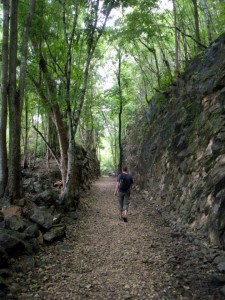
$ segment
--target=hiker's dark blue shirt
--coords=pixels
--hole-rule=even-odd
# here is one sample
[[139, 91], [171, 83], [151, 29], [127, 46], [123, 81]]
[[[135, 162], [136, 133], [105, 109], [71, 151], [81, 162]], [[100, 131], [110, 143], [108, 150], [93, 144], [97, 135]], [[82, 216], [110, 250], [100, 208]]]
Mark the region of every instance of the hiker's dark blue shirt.
[[[127, 173], [123, 173], [119, 174], [117, 181], [119, 182], [119, 192], [125, 192], [129, 191], [131, 186], [133, 183], [133, 179], [131, 174]], [[121, 189], [120, 184], [120, 183], [122, 179], [122, 178], [126, 178], [130, 183], [130, 187], [129, 188], [125, 190]]]

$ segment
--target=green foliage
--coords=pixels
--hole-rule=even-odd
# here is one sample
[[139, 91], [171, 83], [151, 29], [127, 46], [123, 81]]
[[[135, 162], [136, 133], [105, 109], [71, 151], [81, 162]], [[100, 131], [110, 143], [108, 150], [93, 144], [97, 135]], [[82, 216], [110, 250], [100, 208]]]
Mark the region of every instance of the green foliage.
[[[80, 135], [76, 138], [85, 144], [86, 135], [96, 133], [97, 144], [98, 148], [105, 148], [106, 153], [101, 149], [101, 166], [105, 173], [117, 167], [118, 149], [116, 142], [118, 138], [118, 120], [120, 93], [117, 80], [118, 70], [118, 55], [122, 54], [121, 77], [122, 101], [123, 106], [122, 125], [122, 134], [124, 139], [126, 135], [126, 128], [134, 126], [138, 112], [147, 110], [150, 104], [152, 96], [159, 107], [167, 101], [162, 94], [174, 78], [175, 48], [173, 11], [158, 9], [158, 1], [152, 0], [115, 0], [115, 6], [118, 16], [114, 26], [107, 26], [102, 39], [95, 50], [88, 81], [85, 99], [80, 119]], [[78, 110], [85, 66], [87, 60], [86, 51], [91, 42], [96, 39], [101, 30], [104, 15], [111, 4], [112, 0], [105, 0], [99, 11], [99, 18], [95, 29], [96, 1], [73, 0], [61, 1], [62, 6], [59, 1], [39, 0], [36, 2], [35, 13], [33, 17], [30, 38], [27, 70], [28, 76], [26, 88], [26, 95], [28, 103], [28, 116], [30, 140], [30, 150], [36, 149], [38, 155], [42, 155], [45, 147], [40, 138], [36, 139], [36, 135], [31, 128], [34, 116], [40, 116], [42, 121], [38, 124], [41, 131], [46, 132], [44, 121], [46, 114], [50, 112], [54, 104], [59, 105], [65, 125], [67, 121], [66, 113], [69, 109], [74, 113]], [[192, 1], [176, 0], [177, 24], [179, 29], [180, 71], [182, 71], [189, 59], [202, 51], [197, 47], [195, 33], [195, 21]], [[210, 32], [213, 39], [223, 32], [225, 16], [225, 3], [221, 1], [215, 1], [205, 0], [207, 11], [203, 6], [202, 1], [198, 2], [199, 23], [201, 43], [207, 46]], [[29, 4], [29, 0], [19, 1], [19, 46], [21, 43], [24, 24]], [[45, 60], [52, 83], [55, 88], [54, 96], [49, 99], [49, 87], [46, 79], [40, 70], [40, 60], [41, 54]], [[75, 14], [77, 19], [74, 29], [74, 37], [71, 47], [71, 61], [70, 80], [67, 82], [68, 50], [69, 37], [73, 31], [73, 23]], [[23, 113], [23, 129], [25, 126], [25, 113]], [[89, 142], [93, 147], [93, 136]], [[93, 29], [95, 34], [91, 36]]]
[[110, 172], [115, 171], [115, 167], [113, 163], [112, 155], [111, 154], [110, 143], [108, 139], [107, 138], [103, 138], [105, 139], [102, 139], [102, 145], [100, 150], [101, 150], [100, 160], [100, 164], [101, 174], [105, 175], [109, 173]]

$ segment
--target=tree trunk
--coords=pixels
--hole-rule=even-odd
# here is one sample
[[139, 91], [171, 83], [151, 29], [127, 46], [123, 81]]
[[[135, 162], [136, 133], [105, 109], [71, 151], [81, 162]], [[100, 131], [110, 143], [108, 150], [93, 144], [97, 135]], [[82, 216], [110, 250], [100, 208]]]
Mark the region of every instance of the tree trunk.
[[65, 188], [67, 175], [68, 155], [67, 150], [68, 152], [68, 140], [65, 128], [59, 108], [57, 104], [52, 107], [52, 111], [51, 113], [52, 119], [56, 127], [58, 138], [60, 150], [60, 170], [62, 178], [63, 188]]
[[[91, 1], [91, 13], [93, 18], [87, 19], [87, 23], [89, 29], [85, 38], [87, 45], [85, 56], [84, 68], [82, 76], [82, 86], [78, 88], [78, 93], [75, 94], [71, 100], [70, 94], [71, 84], [71, 70], [72, 62], [73, 46], [75, 35], [75, 30], [77, 22], [76, 12], [80, 12], [75, 9], [73, 24], [70, 28], [67, 27], [69, 23], [66, 19], [68, 14], [65, 8], [66, 1], [59, 1], [62, 7], [64, 36], [67, 47], [67, 57], [65, 61], [63, 76], [66, 81], [64, 85], [64, 89], [67, 107], [68, 125], [67, 132], [65, 129], [60, 111], [59, 105], [52, 103], [56, 103], [57, 95], [56, 91], [57, 85], [47, 68], [47, 61], [41, 56], [39, 64], [45, 78], [48, 88], [48, 96], [43, 95], [43, 91], [40, 85], [33, 78], [33, 81], [39, 90], [39, 94], [42, 95], [42, 99], [47, 100], [50, 108], [51, 108], [51, 116], [56, 126], [59, 139], [61, 158], [61, 169], [64, 191], [62, 197], [65, 203], [72, 203], [78, 188], [77, 183], [77, 178], [79, 170], [77, 167], [75, 157], [75, 138], [85, 98], [89, 71], [92, 57], [99, 39], [101, 36], [105, 27], [109, 14], [115, 3], [114, 0], [109, 1], [104, 19], [100, 28], [96, 27], [99, 25], [100, 0], [95, 1]], [[36, 43], [33, 39], [33, 45], [38, 57], [40, 57], [40, 52]], [[75, 3], [79, 4], [79, 1]]]
[[197, 0], [192, 0], [194, 8], [194, 12], [195, 28], [195, 36], [197, 43], [198, 41], [197, 46], [200, 51], [201, 49], [200, 45], [201, 43], [200, 35], [199, 22], [198, 6]]
[[48, 89], [48, 96], [44, 96], [40, 82], [35, 81], [35, 78], [31, 78], [39, 94], [41, 99], [44, 103], [47, 102], [51, 108], [49, 114], [52, 120], [55, 125], [59, 143], [60, 151], [60, 170], [62, 178], [63, 187], [65, 187], [67, 174], [67, 169], [68, 157], [67, 153], [68, 149], [68, 142], [67, 133], [62, 117], [59, 106], [57, 103], [53, 105], [51, 104], [55, 102], [56, 94], [56, 85], [54, 81], [51, 77], [48, 70], [47, 63], [43, 55], [39, 53], [39, 50], [36, 43], [33, 40], [32, 43], [37, 56], [40, 56], [39, 65], [40, 69], [44, 76]]
[[114, 166], [114, 170], [117, 170], [118, 167], [116, 163], [117, 162], [118, 152], [117, 153], [118, 149], [117, 144], [118, 143], [117, 138], [117, 127], [114, 121], [114, 147], [115, 159]]
[[26, 73], [27, 57], [28, 41], [29, 31], [34, 10], [35, 0], [30, 0], [29, 11], [25, 22], [23, 34], [22, 48], [21, 53], [20, 73], [19, 82], [19, 92], [16, 91], [16, 85], [17, 41], [17, 37], [18, 31], [17, 27], [18, 19], [18, 0], [13, 0], [11, 3], [10, 33], [9, 72], [9, 131], [10, 135], [9, 142], [9, 175], [8, 179], [9, 193], [10, 198], [15, 199], [21, 196], [21, 165], [20, 167], [21, 159], [20, 139], [21, 135], [21, 118], [25, 85]]
[[116, 169], [116, 145], [115, 145], [116, 143], [116, 139], [115, 135], [116, 137], [115, 128], [111, 129], [109, 125], [106, 117], [103, 111], [102, 110], [102, 114], [105, 124], [106, 127], [110, 136], [110, 146], [112, 157], [114, 169]]
[[2, 51], [2, 84], [1, 103], [0, 110], [1, 108], [0, 117], [0, 173], [0, 198], [4, 194], [7, 184], [8, 173], [7, 166], [7, 152], [6, 139], [7, 117], [7, 101], [8, 95], [7, 91], [8, 83], [8, 53], [9, 31], [9, 0], [5, 0], [3, 3], [3, 28]]
[[154, 47], [152, 48], [150, 47], [144, 42], [140, 39], [139, 39], [142, 45], [144, 45], [149, 51], [149, 52], [153, 54], [155, 62], [156, 68], [156, 73], [158, 85], [159, 90], [160, 88], [160, 79], [161, 81], [160, 75], [159, 66], [157, 57], [155, 48]]
[[[30, 0], [30, 2], [28, 14], [25, 22], [23, 34], [22, 48], [20, 62], [21, 60], [20, 67], [19, 89], [19, 108], [18, 115], [19, 113], [18, 120], [18, 126], [22, 127], [21, 126], [22, 111], [24, 95], [26, 79], [27, 56], [28, 49], [28, 45], [29, 33], [32, 19], [34, 11], [35, 5], [36, 0]], [[24, 168], [27, 168], [28, 164], [27, 160], [28, 150], [28, 106], [27, 108], [28, 103], [26, 99], [25, 117], [26, 121], [25, 137], [24, 150], [24, 165], [23, 163]]]
[[180, 67], [179, 64], [180, 47], [179, 42], [179, 33], [177, 29], [178, 28], [177, 23], [176, 6], [176, 0], [172, 0], [173, 4], [174, 23], [175, 33], [175, 77], [178, 82], [179, 72]]
[[122, 172], [123, 156], [122, 139], [122, 120], [123, 104], [123, 100], [121, 82], [121, 63], [122, 63], [121, 59], [122, 59], [121, 55], [121, 51], [119, 48], [118, 55], [118, 67], [117, 80], [119, 91], [119, 115], [118, 113], [119, 127], [118, 137], [119, 145], [119, 171]]
[[8, 180], [9, 194], [10, 198], [14, 199], [20, 196], [20, 183], [21, 179], [20, 170], [20, 135], [21, 129], [19, 114], [20, 110], [19, 99], [18, 94], [16, 90], [16, 74], [17, 52], [17, 27], [18, 5], [18, 0], [12, 0], [11, 3], [10, 28], [10, 39], [9, 62], [9, 173]]
[[23, 33], [22, 47], [21, 51], [20, 64], [20, 68], [19, 87], [19, 115], [20, 119], [21, 119], [23, 104], [24, 95], [26, 80], [26, 79], [27, 57], [29, 33], [32, 19], [34, 11], [35, 5], [36, 0], [30, 0], [29, 9], [27, 17], [25, 21]]
[[25, 126], [24, 143], [24, 152], [23, 167], [24, 169], [28, 168], [28, 130], [29, 132], [28, 127], [28, 100], [26, 97], [25, 102]]
[[162, 47], [160, 42], [158, 40], [158, 45], [160, 49], [161, 54], [163, 58], [163, 62], [166, 68], [171, 81], [172, 81], [172, 74], [170, 65], [168, 59], [166, 57], [163, 47]]
[[205, 0], [201, 0], [201, 3], [204, 15], [207, 31], [208, 37], [208, 42], [211, 43], [212, 41], [211, 23], [210, 12], [209, 14], [209, 9]]
[[[107, 20], [109, 16], [110, 12], [114, 5], [114, 0], [111, 1], [109, 5], [101, 28], [97, 30], [98, 20], [98, 15], [100, 2], [101, 1], [97, 0], [95, 4], [93, 14], [94, 20], [90, 27], [91, 29], [87, 40], [86, 59], [83, 74], [83, 83], [80, 92], [77, 96], [79, 100], [79, 104], [75, 114], [75, 112], [71, 110], [70, 87], [70, 81], [71, 55], [72, 43], [74, 36], [74, 31], [72, 30], [70, 38], [70, 42], [68, 44], [67, 60], [66, 73], [66, 86], [67, 108], [68, 124], [69, 144], [68, 157], [67, 178], [66, 183], [62, 197], [66, 205], [70, 205], [74, 203], [74, 197], [80, 197], [76, 194], [79, 193], [79, 184], [78, 180], [80, 169], [77, 165], [76, 158], [75, 137], [80, 119], [81, 113], [83, 108], [87, 86], [89, 71], [92, 58], [98, 42], [103, 33]], [[74, 25], [76, 24], [76, 20], [74, 17]], [[66, 30], [64, 28], [65, 35], [66, 39]]]
[[[70, 104], [68, 108], [67, 114], [68, 120], [69, 145], [68, 155], [67, 176], [66, 183], [62, 197], [66, 205], [73, 205], [75, 194], [78, 198], [77, 192], [79, 192], [79, 184], [77, 180], [78, 170], [75, 161], [75, 155], [76, 157], [75, 148], [75, 137], [84, 103], [90, 66], [92, 57], [97, 44], [97, 42], [101, 35], [98, 36], [97, 41], [94, 41], [95, 28], [94, 29], [88, 43], [87, 48], [87, 53], [84, 71], [83, 78], [83, 83], [79, 97], [79, 105], [73, 122], [72, 118], [72, 114]], [[69, 86], [67, 83], [67, 103], [69, 104], [70, 96], [69, 97], [70, 92], [68, 88]], [[67, 78], [67, 82], [69, 82], [71, 78]], [[70, 73], [67, 73], [67, 76], [70, 76]], [[97, 18], [96, 20], [96, 26], [97, 24]]]
[[68, 162], [67, 173], [66, 182], [62, 197], [63, 203], [66, 209], [70, 208], [71, 207], [76, 207], [76, 203], [79, 197], [79, 191], [78, 174], [78, 170], [76, 162], [76, 151], [74, 136], [72, 127], [72, 120], [70, 112], [68, 112], [68, 119], [70, 136], [69, 140], [68, 157]]

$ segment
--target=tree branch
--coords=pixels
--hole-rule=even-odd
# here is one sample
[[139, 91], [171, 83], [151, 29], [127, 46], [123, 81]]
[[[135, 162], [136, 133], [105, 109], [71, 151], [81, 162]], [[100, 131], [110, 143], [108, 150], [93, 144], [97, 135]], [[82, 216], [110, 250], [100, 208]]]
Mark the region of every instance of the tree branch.
[[19, 82], [20, 108], [19, 112], [20, 114], [22, 113], [23, 101], [25, 87], [26, 81], [27, 60], [28, 44], [29, 35], [30, 31], [30, 28], [35, 7], [36, 0], [30, 0], [29, 9], [27, 17], [25, 21], [25, 24], [23, 33], [23, 37], [21, 53], [20, 75]]
[[33, 125], [33, 129], [39, 134], [48, 148], [56, 162], [60, 170], [60, 163], [54, 151], [49, 144], [41, 132]]
[[61, 3], [63, 2], [60, 0], [58, 0], [58, 1], [62, 8], [63, 16], [63, 23], [64, 35], [65, 41], [67, 44], [67, 45], [69, 44], [69, 40], [68, 35], [66, 28], [67, 28], [66, 21], [66, 14], [65, 7], [65, 3]]
[[198, 41], [192, 36], [183, 32], [179, 27], [169, 26], [161, 24], [151, 24], [150, 26], [164, 27], [167, 28], [177, 30], [183, 35], [190, 38], [198, 45], [205, 49], [207, 49], [207, 46], [203, 44]]
[[[86, 91], [89, 72], [91, 61], [92, 58], [98, 42], [103, 33], [104, 30], [109, 16], [112, 9], [113, 9], [116, 0], [112, 0], [109, 5], [108, 10], [106, 11], [103, 23], [100, 29], [97, 29], [98, 10], [98, 5], [95, 12], [95, 20], [93, 28], [87, 47], [86, 61], [85, 64], [83, 78], [83, 84], [80, 93], [80, 103], [79, 103], [76, 116], [74, 112], [73, 115], [75, 115], [74, 124], [74, 134], [76, 133], [82, 110]], [[95, 38], [95, 33], [96, 29], [99, 32]], [[98, 1], [97, 4], [99, 3]]]

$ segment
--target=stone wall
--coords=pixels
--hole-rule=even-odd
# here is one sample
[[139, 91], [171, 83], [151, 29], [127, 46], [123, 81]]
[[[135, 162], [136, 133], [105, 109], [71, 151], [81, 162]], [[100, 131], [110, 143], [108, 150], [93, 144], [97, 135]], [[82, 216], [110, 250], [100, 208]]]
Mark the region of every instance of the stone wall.
[[[125, 148], [127, 163], [139, 188], [149, 190], [151, 197], [155, 198], [161, 211], [171, 224], [182, 230], [193, 234], [203, 240], [210, 245], [217, 246], [221, 248], [225, 247], [225, 54], [225, 34], [211, 45], [204, 54], [196, 58], [189, 64], [177, 83], [172, 85], [164, 92], [153, 97], [151, 107], [136, 121], [140, 125], [128, 130], [127, 140]], [[160, 106], [156, 103], [160, 101]]]
[[[34, 170], [24, 170], [22, 181], [23, 183], [24, 197], [15, 201], [14, 205], [11, 205], [9, 199], [5, 198], [0, 200], [0, 299], [6, 299], [3, 290], [8, 290], [8, 283], [4, 277], [10, 277], [10, 273], [9, 269], [11, 264], [11, 259], [17, 258], [23, 255], [30, 256], [38, 252], [43, 245], [51, 243], [64, 238], [66, 233], [66, 226], [74, 222], [77, 218], [76, 208], [79, 202], [80, 195], [80, 191], [89, 189], [91, 185], [100, 175], [100, 166], [95, 151], [91, 150], [86, 150], [82, 147], [77, 145], [76, 152], [77, 153], [76, 162], [79, 169], [77, 173], [79, 177], [77, 181], [79, 182], [78, 192], [75, 196], [76, 203], [71, 207], [66, 207], [60, 200], [60, 195], [62, 187], [62, 183], [60, 173], [55, 162], [50, 163], [48, 168], [45, 162], [41, 164]], [[22, 271], [25, 266], [21, 265]], [[31, 259], [31, 267], [33, 267]]]

